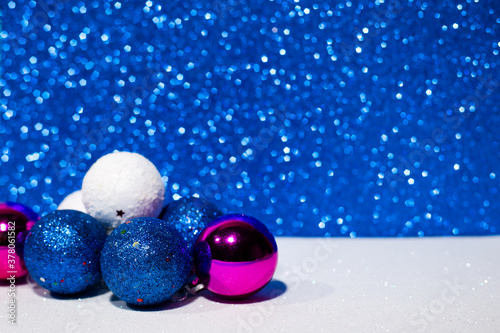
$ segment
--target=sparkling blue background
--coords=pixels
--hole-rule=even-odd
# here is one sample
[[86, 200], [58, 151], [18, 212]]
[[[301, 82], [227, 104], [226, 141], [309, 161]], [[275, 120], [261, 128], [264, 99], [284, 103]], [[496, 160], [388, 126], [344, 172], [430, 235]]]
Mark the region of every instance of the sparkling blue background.
[[2, 2], [0, 105], [0, 199], [27, 203], [40, 213], [51, 212], [68, 193], [80, 188], [84, 173], [97, 158], [114, 150], [138, 151], [153, 161], [165, 178], [168, 200], [195, 194], [210, 200], [228, 211], [250, 214], [265, 222], [275, 235], [325, 236], [381, 236], [486, 235], [500, 233], [498, 190], [500, 105], [499, 52], [500, 10], [496, 1], [363, 1], [359, 2], [233, 0], [193, 1], [125, 1], [19, 0]]

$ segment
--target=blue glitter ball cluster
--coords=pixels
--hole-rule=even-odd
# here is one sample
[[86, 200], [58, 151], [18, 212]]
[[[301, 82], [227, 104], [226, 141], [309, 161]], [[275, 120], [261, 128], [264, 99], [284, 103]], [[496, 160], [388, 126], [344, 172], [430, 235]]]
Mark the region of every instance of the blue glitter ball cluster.
[[128, 303], [136, 305], [152, 305], [166, 301], [178, 290], [182, 287], [187, 280], [191, 270], [191, 261], [186, 242], [176, 230], [168, 226], [161, 220], [154, 218], [136, 218], [118, 226], [108, 237], [102, 250], [101, 263], [103, 279], [111, 291], [122, 300]]
[[100, 157], [115, 150], [140, 152], [161, 170], [169, 199], [199, 195], [230, 211], [246, 212], [265, 222], [276, 236], [383, 236], [488, 235], [500, 233], [499, 211], [500, 143], [499, 12], [497, 0], [432, 1], [412, 0], [338, 1], [235, 0], [131, 1], [6, 0], [2, 5], [0, 84], [0, 199], [29, 204], [41, 215], [54, 210], [66, 195], [80, 188], [85, 171]]
[[176, 201], [174, 201], [165, 206], [161, 213], [159, 218], [165, 221], [174, 228], [179, 231], [188, 244], [189, 247], [192, 247], [202, 229], [217, 217], [222, 216], [222, 212], [212, 203], [202, 198], [191, 197], [189, 198], [182, 198]]
[[34, 280], [43, 287], [54, 292], [64, 294], [74, 294], [85, 290], [97, 283], [101, 278], [99, 257], [106, 238], [105, 230], [98, 221], [86, 214], [77, 211], [61, 210], [47, 215], [40, 219], [32, 228], [26, 240], [24, 250], [24, 259], [27, 269]]

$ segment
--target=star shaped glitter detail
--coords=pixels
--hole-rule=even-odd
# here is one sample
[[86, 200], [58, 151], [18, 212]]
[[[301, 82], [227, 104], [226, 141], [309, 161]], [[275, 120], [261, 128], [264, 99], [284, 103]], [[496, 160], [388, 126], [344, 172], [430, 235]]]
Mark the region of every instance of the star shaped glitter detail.
[[121, 210], [118, 210], [116, 211], [117, 215], [115, 216], [124, 217], [122, 216], [126, 213]]

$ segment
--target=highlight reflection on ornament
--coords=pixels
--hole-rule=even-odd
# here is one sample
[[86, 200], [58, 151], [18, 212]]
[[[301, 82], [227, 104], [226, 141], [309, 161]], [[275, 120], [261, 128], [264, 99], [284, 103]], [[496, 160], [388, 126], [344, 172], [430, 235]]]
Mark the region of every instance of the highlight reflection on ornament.
[[272, 278], [277, 266], [278, 256], [278, 251], [275, 239], [264, 224], [252, 217], [243, 215], [227, 215], [214, 220], [202, 231], [195, 244], [194, 253], [194, 259], [196, 274], [207, 289], [221, 296], [232, 298], [241, 298], [249, 296], [261, 290]]

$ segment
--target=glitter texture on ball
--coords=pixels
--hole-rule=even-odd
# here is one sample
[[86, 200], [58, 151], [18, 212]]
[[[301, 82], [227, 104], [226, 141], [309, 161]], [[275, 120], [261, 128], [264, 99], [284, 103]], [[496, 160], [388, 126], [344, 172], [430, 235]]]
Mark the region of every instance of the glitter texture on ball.
[[108, 229], [112, 229], [124, 222], [137, 217], [157, 217], [163, 206], [165, 195], [165, 188], [160, 174], [154, 165], [146, 158], [138, 153], [122, 152], [115, 152], [102, 157], [95, 162], [84, 177], [82, 188], [84, 204], [89, 214], [97, 219]]
[[87, 214], [71, 210], [60, 210], [49, 214], [40, 219], [33, 227], [26, 240], [24, 255], [25, 263], [32, 278], [43, 287], [54, 292], [64, 294], [74, 294], [86, 290], [101, 279], [99, 258], [106, 236], [106, 231], [98, 221]]
[[85, 213], [87, 213], [86, 209], [83, 203], [82, 196], [82, 192], [83, 191], [79, 190], [72, 193], [65, 197], [63, 201], [61, 202], [57, 208], [57, 210], [74, 210], [79, 211]]
[[213, 221], [202, 231], [195, 244], [194, 253], [194, 262], [197, 276], [207, 289], [221, 296], [231, 298], [241, 298], [249, 296], [261, 290], [272, 278], [277, 267], [278, 251], [275, 239], [264, 224], [252, 217], [243, 215], [225, 215]]
[[201, 198], [191, 197], [189, 198], [182, 198], [176, 201], [174, 201], [165, 206], [160, 215], [160, 219], [164, 220], [170, 225], [174, 226], [176, 230], [178, 230], [187, 242], [189, 246], [192, 246], [199, 234], [207, 224], [216, 218], [222, 215], [222, 212], [213, 204], [207, 200]]
[[10, 202], [0, 203], [0, 280], [4, 280], [13, 276], [17, 278], [23, 277], [28, 273], [23, 260], [24, 245], [26, 236], [33, 225], [39, 218], [37, 214], [30, 208], [22, 204]]
[[102, 274], [105, 282], [111, 291], [120, 299], [130, 304], [139, 305], [151, 305], [161, 303], [167, 300], [184, 285], [189, 276], [191, 268], [191, 262], [186, 241], [182, 237], [178, 231], [164, 223], [160, 219], [146, 217], [134, 219], [126, 222], [117, 227], [108, 237], [102, 251], [101, 260]]

